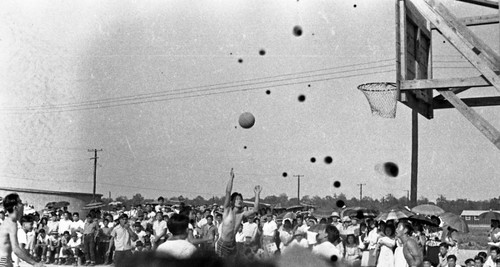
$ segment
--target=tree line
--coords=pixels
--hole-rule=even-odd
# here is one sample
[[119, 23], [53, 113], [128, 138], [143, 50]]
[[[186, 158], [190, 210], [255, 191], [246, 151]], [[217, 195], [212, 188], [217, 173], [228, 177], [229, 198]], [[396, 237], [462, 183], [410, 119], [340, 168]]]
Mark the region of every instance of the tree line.
[[[349, 199], [342, 193], [337, 195], [321, 197], [305, 195], [300, 199], [300, 203], [314, 206], [320, 210], [340, 210], [339, 204], [345, 204], [346, 207], [354, 207], [359, 206], [381, 211], [389, 209], [396, 206], [409, 206], [409, 201], [406, 196], [398, 198], [391, 194], [388, 194], [380, 199], [376, 199], [366, 196], [361, 200], [354, 197]], [[449, 212], [460, 214], [464, 210], [500, 210], [500, 196], [487, 200], [473, 200], [463, 199], [449, 200], [441, 194], [434, 202], [425, 197], [420, 197], [417, 201], [417, 205], [424, 204], [434, 204]], [[221, 206], [224, 201], [224, 197], [213, 196], [207, 199], [201, 196], [193, 198], [188, 198], [181, 195], [169, 197], [163, 196], [168, 204], [174, 204], [183, 202], [189, 205], [210, 205], [214, 203]], [[156, 199], [145, 199], [141, 194], [137, 193], [130, 198], [123, 196], [116, 197], [115, 199], [107, 198], [103, 198], [101, 201], [107, 204], [113, 201], [119, 201], [128, 208], [139, 204], [156, 203]], [[265, 203], [274, 206], [286, 208], [298, 204], [297, 198], [291, 198], [284, 193], [277, 196], [273, 195], [267, 196], [261, 199], [261, 203]], [[247, 201], [253, 202], [254, 198], [247, 199]]]

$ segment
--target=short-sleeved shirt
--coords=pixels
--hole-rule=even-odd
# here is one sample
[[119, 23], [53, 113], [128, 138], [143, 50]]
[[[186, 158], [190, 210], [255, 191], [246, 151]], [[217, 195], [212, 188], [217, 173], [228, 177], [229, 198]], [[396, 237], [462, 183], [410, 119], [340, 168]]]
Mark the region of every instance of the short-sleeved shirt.
[[266, 236], [274, 236], [277, 229], [277, 225], [275, 221], [273, 220], [272, 220], [269, 222], [264, 223], [263, 228], [263, 235]]
[[254, 238], [255, 235], [257, 230], [257, 224], [255, 223], [245, 222], [243, 225], [243, 233], [245, 237], [249, 237]]
[[167, 224], [165, 220], [160, 220], [162, 221], [154, 221], [153, 224], [153, 230], [155, 235], [159, 235], [163, 230], [167, 229]]
[[55, 231], [56, 233], [59, 229], [59, 222], [57, 221], [48, 221], [47, 225], [48, 227], [48, 233], [53, 232]]
[[76, 232], [79, 228], [84, 229], [85, 225], [85, 223], [81, 220], [77, 220], [79, 221], [74, 222], [76, 221], [71, 222], [70, 227], [70, 228], [72, 232]]
[[72, 221], [70, 220], [66, 220], [62, 219], [59, 222], [58, 234], [62, 234], [66, 231], [71, 232], [71, 225]]
[[133, 249], [132, 245], [132, 241], [129, 232], [124, 228], [120, 225], [117, 225], [111, 232], [111, 236], [114, 240], [114, 244], [116, 252], [117, 251], [124, 251]]
[[140, 241], [143, 244], [145, 244], [145, 240], [144, 237], [146, 236], [146, 232], [142, 230], [139, 232], [135, 232], [138, 237], [138, 239], [133, 243], [136, 244]]

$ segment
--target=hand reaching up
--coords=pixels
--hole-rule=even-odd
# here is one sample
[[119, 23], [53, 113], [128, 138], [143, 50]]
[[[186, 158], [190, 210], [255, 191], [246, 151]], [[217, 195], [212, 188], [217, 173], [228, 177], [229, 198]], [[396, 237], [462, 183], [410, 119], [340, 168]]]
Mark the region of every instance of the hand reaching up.
[[259, 193], [263, 190], [262, 189], [260, 185], [256, 185], [254, 189], [255, 194], [261, 194]]

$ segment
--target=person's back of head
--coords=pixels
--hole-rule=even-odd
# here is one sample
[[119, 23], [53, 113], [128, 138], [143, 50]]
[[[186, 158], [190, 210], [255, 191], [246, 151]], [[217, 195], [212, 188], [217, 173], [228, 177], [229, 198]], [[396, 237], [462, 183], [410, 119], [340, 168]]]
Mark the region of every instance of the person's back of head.
[[480, 252], [479, 252], [477, 256], [481, 257], [483, 260], [483, 264], [484, 262], [487, 257], [487, 253], [483, 251], [482, 251]]
[[20, 203], [20, 198], [18, 194], [14, 193], [7, 195], [3, 200], [3, 206], [7, 213], [13, 213], [15, 209], [15, 207], [19, 205]]
[[327, 225], [325, 232], [326, 232], [328, 241], [333, 244], [335, 242], [340, 238], [340, 233], [338, 229], [335, 226], [331, 225]]
[[170, 232], [175, 236], [183, 235], [187, 235], [188, 226], [189, 222], [189, 218], [186, 215], [182, 214], [174, 214], [169, 220], [167, 223], [167, 226]]

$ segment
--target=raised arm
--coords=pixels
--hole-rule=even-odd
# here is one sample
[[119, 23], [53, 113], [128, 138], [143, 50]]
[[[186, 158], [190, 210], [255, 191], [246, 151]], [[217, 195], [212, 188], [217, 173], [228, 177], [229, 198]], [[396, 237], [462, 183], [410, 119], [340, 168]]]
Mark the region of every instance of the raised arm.
[[259, 204], [260, 194], [262, 190], [261, 186], [260, 185], [256, 185], [258, 186], [255, 186], [254, 191], [255, 195], [255, 199], [253, 211], [256, 213], [258, 212]]
[[224, 209], [229, 208], [230, 206], [230, 199], [233, 185], [234, 175], [233, 168], [231, 168], [230, 174], [230, 178], [227, 185], [226, 190], [226, 192], [224, 204]]

